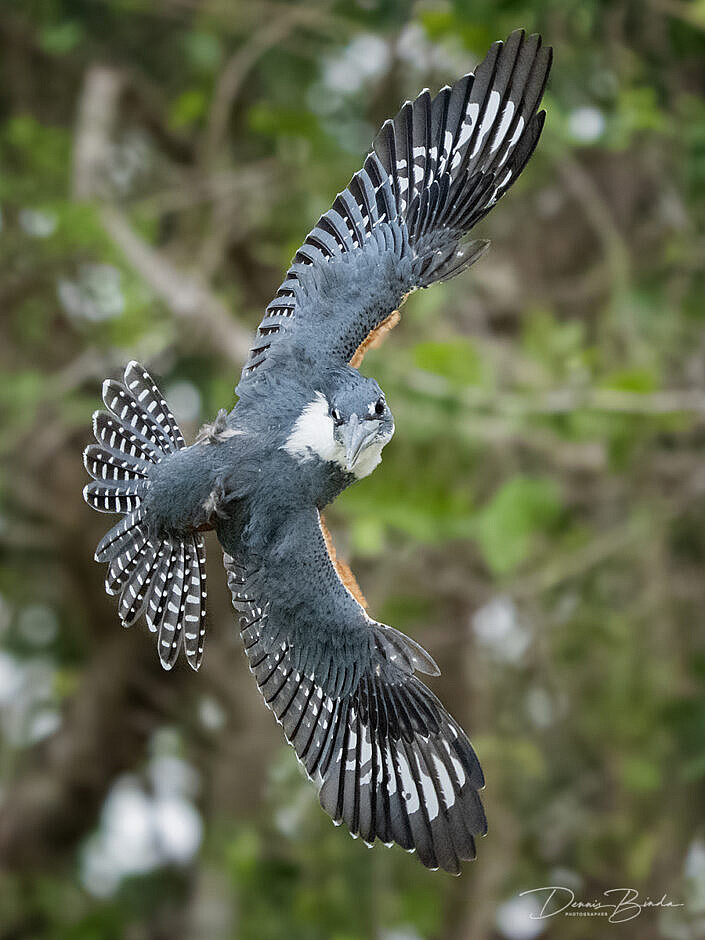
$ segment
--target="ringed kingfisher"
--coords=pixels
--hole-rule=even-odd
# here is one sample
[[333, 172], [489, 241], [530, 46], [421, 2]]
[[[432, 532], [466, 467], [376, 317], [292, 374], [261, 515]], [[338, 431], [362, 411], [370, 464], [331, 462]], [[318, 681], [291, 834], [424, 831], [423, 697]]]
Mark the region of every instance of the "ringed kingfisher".
[[190, 666], [198, 670], [204, 650], [206, 591], [204, 530], [214, 529], [220, 542], [245, 652], [259, 689], [316, 789], [325, 812], [370, 845], [377, 839], [416, 852], [425, 866], [459, 873], [460, 861], [475, 858], [475, 838], [487, 831], [479, 792], [485, 784], [481, 767], [466, 734], [417, 674], [439, 675], [437, 664], [417, 642], [371, 616], [351, 570], [337, 556], [320, 513], [347, 487], [373, 472], [394, 432], [394, 420], [379, 384], [357, 371], [365, 352], [398, 322], [401, 303], [410, 292], [456, 276], [478, 260], [490, 243], [464, 238], [518, 178], [539, 140], [546, 112], [539, 110], [553, 54], [540, 37], [517, 30], [504, 42], [495, 42], [476, 70], [432, 96], [425, 90], [382, 126], [362, 167], [304, 240], [264, 316], [235, 391], [238, 401], [229, 413], [223, 408], [188, 447], [172, 414], [149, 374], [134, 360], [126, 366], [123, 381], [106, 380], [102, 389], [106, 410], [94, 414], [95, 443], [86, 448], [83, 460], [92, 479], [83, 492], [93, 509], [123, 516], [96, 547], [95, 560], [108, 564], [106, 591], [118, 597], [119, 617], [126, 627], [144, 615], [165, 670], [172, 668], [182, 648]]

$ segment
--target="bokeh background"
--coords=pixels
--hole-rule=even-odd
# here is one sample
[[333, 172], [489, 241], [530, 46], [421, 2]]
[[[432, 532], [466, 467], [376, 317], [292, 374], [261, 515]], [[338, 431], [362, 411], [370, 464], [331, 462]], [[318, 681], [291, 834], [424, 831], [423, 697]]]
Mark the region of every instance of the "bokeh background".
[[[439, 940], [628, 937], [686, 940], [705, 936], [705, 8], [702, 0], [444, 0], [411, 4], [363, 0], [2, 0], [0, 27], [0, 938], [25, 938]], [[83, 505], [81, 455], [102, 381], [134, 356], [157, 375], [188, 437], [232, 397], [249, 338], [299, 242], [357, 168], [380, 122], [427, 84], [432, 90], [472, 69], [491, 42], [518, 26], [541, 31], [556, 49], [544, 139], [523, 178], [477, 231], [495, 246], [467, 276], [409, 299], [401, 327], [363, 366], [386, 389], [398, 434], [373, 477], [343, 495], [328, 516], [342, 554], [352, 562], [375, 613], [428, 646], [444, 671], [432, 685], [470, 732], [486, 771], [489, 834], [459, 879], [425, 871], [414, 857], [378, 846], [370, 851], [331, 825], [260, 700], [241, 651], [217, 544], [209, 544], [210, 626], [203, 669], [161, 672], [151, 636], [140, 626], [122, 632], [91, 554], [108, 521]], [[537, 902], [519, 892], [549, 884], [571, 886], [583, 900], [624, 885], [685, 906], [647, 912], [620, 928], [594, 918], [531, 919]]]

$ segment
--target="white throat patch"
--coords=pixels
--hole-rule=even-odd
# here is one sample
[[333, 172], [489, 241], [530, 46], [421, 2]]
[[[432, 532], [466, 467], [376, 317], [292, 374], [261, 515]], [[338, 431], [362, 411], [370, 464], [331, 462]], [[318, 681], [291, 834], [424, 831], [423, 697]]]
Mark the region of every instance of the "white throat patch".
[[313, 400], [304, 409], [295, 423], [289, 436], [282, 449], [302, 463], [317, 457], [324, 461], [335, 461], [344, 460], [345, 455], [342, 447], [334, 439], [334, 423], [329, 413], [329, 404], [326, 397], [318, 390]]
[[[282, 449], [301, 463], [317, 458], [325, 462], [334, 462], [348, 473], [344, 446], [335, 440], [333, 420], [330, 415], [330, 405], [325, 396], [319, 390], [313, 399], [304, 409], [295, 423], [289, 436]], [[355, 477], [359, 479], [369, 475], [381, 461], [381, 451], [390, 438], [384, 438], [366, 448], [359, 457], [352, 472]]]

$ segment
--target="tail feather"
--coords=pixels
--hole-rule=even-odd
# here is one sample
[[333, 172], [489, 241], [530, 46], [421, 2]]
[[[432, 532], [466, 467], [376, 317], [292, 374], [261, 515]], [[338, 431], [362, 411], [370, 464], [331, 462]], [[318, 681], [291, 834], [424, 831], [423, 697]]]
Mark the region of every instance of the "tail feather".
[[153, 380], [143, 367], [133, 360], [126, 367], [124, 379], [127, 388], [137, 402], [141, 405], [143, 413], [151, 417], [164, 431], [168, 440], [173, 444], [172, 449], [177, 450], [186, 446], [183, 436], [176, 421]]
[[118, 456], [113, 452], [97, 444], [88, 446], [84, 452], [84, 464], [89, 474], [96, 480], [115, 481], [128, 481], [146, 479], [149, 464], [136, 458], [126, 459]]
[[134, 530], [138, 529], [143, 521], [142, 511], [138, 509], [127, 515], [108, 531], [96, 548], [94, 557], [97, 562], [106, 562], [124, 546], [128, 541], [134, 537]]
[[180, 623], [183, 601], [183, 589], [185, 577], [184, 543], [177, 543], [172, 545], [171, 555], [159, 602], [158, 629], [158, 650], [163, 667], [171, 670], [177, 658], [182, 638]]
[[137, 458], [140, 462], [157, 463], [163, 453], [157, 448], [148, 439], [129, 427], [123, 425], [118, 417], [109, 412], [97, 411], [93, 417], [93, 431], [97, 441], [101, 444], [117, 458]]
[[106, 380], [103, 385], [103, 399], [106, 407], [126, 425], [135, 431], [160, 451], [171, 453], [179, 449], [167, 431], [144, 410], [141, 405], [125, 388], [122, 384], [112, 380]]
[[140, 528], [129, 542], [110, 560], [105, 584], [107, 593], [114, 595], [120, 593], [124, 584], [128, 581], [133, 573], [140, 564], [144, 556], [148, 554], [152, 548], [144, 528]]
[[131, 626], [143, 612], [146, 604], [146, 595], [160, 559], [159, 550], [152, 547], [150, 560], [138, 568], [125, 586], [120, 598], [118, 610], [121, 621], [125, 627]]
[[186, 546], [190, 561], [190, 579], [186, 581], [187, 589], [183, 612], [184, 631], [183, 640], [185, 652], [188, 660], [195, 669], [199, 668], [203, 653], [203, 646], [205, 631], [205, 604], [206, 596], [205, 543], [202, 536], [197, 536]]
[[135, 361], [126, 366], [123, 383], [108, 379], [103, 386], [103, 398], [107, 411], [95, 412], [93, 425], [96, 444], [89, 445], [84, 452], [84, 464], [93, 481], [84, 488], [85, 501], [97, 511], [121, 513], [125, 516], [100, 540], [95, 553], [96, 560], [108, 564], [105, 586], [108, 593], [119, 596], [118, 610], [123, 626], [131, 626], [143, 613], [151, 631], [157, 633], [158, 652], [164, 669], [172, 668], [183, 645], [189, 666], [198, 670], [203, 656], [206, 598], [205, 543], [202, 535], [195, 533], [183, 537], [156, 538], [150, 530], [142, 503], [150, 487], [149, 470], [167, 456], [185, 447], [184, 439], [171, 412], [148, 373]]
[[95, 481], [86, 485], [83, 492], [85, 500], [91, 507], [100, 512], [113, 513], [131, 513], [139, 506], [141, 498], [146, 492], [146, 483], [131, 483]]
[[172, 558], [172, 550], [169, 541], [162, 541], [158, 550], [158, 563], [156, 567], [146, 596], [145, 617], [150, 632], [158, 632], [165, 605], [162, 600], [163, 593], [168, 571]]

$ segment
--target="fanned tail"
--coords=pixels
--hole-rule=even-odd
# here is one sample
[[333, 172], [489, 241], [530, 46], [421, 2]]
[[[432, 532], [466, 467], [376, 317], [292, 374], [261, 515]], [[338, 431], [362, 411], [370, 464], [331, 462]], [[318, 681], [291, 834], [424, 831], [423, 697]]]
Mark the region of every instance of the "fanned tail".
[[183, 644], [188, 663], [195, 671], [199, 668], [203, 655], [206, 597], [205, 547], [204, 537], [196, 532], [181, 538], [172, 536], [159, 540], [151, 536], [142, 505], [150, 485], [149, 470], [165, 457], [185, 447], [184, 439], [174, 417], [149, 374], [134, 360], [125, 368], [124, 382], [108, 380], [103, 384], [103, 399], [107, 410], [94, 413], [93, 428], [97, 443], [89, 445], [84, 452], [84, 465], [93, 479], [83, 490], [85, 501], [99, 512], [122, 513], [123, 517], [104, 537], [96, 548], [95, 559], [108, 565], [105, 585], [107, 593], [118, 596], [118, 610], [123, 626], [130, 627], [143, 613], [151, 631], [158, 634], [158, 651], [163, 668], [171, 669]]

